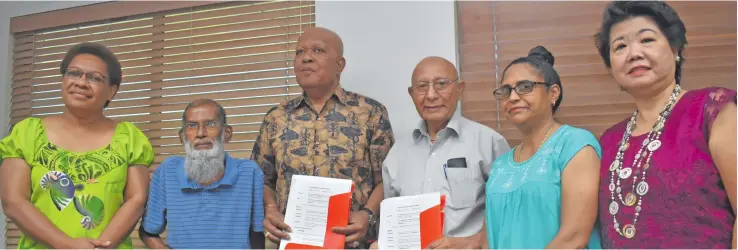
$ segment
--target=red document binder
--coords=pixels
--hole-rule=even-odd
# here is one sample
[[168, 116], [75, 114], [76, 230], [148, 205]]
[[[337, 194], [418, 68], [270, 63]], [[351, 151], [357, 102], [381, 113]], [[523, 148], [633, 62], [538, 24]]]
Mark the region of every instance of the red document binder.
[[440, 195], [440, 204], [432, 207], [420, 213], [420, 222], [421, 232], [420, 236], [421, 240], [421, 245], [423, 249], [427, 248], [430, 243], [443, 237], [444, 220], [445, 212], [445, 195]]

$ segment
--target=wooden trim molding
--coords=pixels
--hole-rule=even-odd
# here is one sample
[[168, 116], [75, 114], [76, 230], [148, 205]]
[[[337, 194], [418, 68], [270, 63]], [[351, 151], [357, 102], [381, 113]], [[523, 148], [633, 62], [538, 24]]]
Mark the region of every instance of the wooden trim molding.
[[64, 26], [97, 21], [108, 19], [118, 18], [183, 8], [195, 7], [204, 5], [217, 3], [226, 1], [111, 1], [39, 13], [10, 18], [10, 33], [18, 33]]

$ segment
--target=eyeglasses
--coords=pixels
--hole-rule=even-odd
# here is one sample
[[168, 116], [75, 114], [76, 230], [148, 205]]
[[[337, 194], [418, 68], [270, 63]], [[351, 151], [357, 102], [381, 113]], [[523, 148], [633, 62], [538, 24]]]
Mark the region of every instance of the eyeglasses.
[[432, 82], [417, 82], [413, 84], [412, 83], [412, 87], [418, 94], [426, 94], [432, 85], [436, 92], [442, 92], [447, 89], [451, 84], [459, 80], [458, 79], [454, 80], [452, 80], [444, 79], [440, 78], [442, 79], [437, 79]]
[[503, 100], [509, 98], [513, 89], [519, 95], [524, 95], [530, 93], [533, 89], [536, 84], [548, 85], [544, 82], [536, 82], [528, 80], [523, 80], [518, 82], [513, 88], [509, 85], [504, 85], [493, 92], [494, 95], [497, 100]]
[[[207, 121], [202, 124], [203, 127], [207, 130], [214, 130], [218, 128], [221, 124], [220, 122], [214, 121], [210, 120], [212, 121]], [[202, 126], [198, 123], [194, 122], [188, 122], [184, 124], [184, 128], [188, 130], [199, 130], [200, 126]]]
[[89, 83], [97, 84], [101, 84], [105, 82], [105, 80], [107, 77], [102, 75], [98, 73], [90, 72], [85, 72], [78, 70], [69, 70], [65, 73], [65, 77], [75, 80], [81, 80], [83, 76], [84, 77], [86, 78]]

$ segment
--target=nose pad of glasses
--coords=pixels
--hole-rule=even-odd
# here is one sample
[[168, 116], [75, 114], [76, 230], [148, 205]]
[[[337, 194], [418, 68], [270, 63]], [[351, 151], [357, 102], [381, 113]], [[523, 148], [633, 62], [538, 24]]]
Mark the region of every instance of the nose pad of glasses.
[[513, 89], [512, 88], [508, 97], [509, 100], [511, 101], [515, 100], [519, 100], [520, 99], [520, 95]]
[[430, 86], [426, 92], [425, 97], [430, 99], [434, 99], [438, 97], [439, 97], [439, 93], [435, 88], [431, 86], [431, 88]]

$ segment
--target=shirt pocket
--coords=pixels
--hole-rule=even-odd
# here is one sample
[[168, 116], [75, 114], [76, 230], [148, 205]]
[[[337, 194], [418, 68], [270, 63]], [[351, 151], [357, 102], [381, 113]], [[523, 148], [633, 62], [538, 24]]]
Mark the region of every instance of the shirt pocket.
[[480, 182], [481, 177], [478, 169], [468, 167], [466, 168], [446, 168], [446, 173], [448, 181], [450, 198], [448, 197], [449, 202], [448, 206], [454, 208], [466, 208], [475, 206], [483, 186]]

